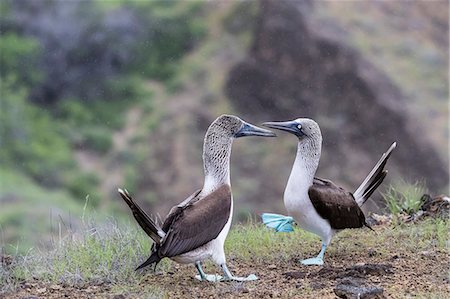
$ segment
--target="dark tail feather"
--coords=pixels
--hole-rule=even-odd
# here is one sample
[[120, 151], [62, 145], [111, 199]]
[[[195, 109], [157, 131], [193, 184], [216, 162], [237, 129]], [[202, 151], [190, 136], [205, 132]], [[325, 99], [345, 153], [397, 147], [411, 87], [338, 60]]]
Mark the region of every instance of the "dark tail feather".
[[123, 199], [129, 206], [132, 211], [133, 215], [138, 223], [147, 234], [151, 238], [158, 244], [160, 244], [161, 240], [165, 235], [164, 231], [141, 209], [139, 205], [137, 205], [126, 190], [118, 189], [119, 193]]
[[384, 180], [388, 172], [388, 170], [383, 170], [376, 178], [372, 184], [367, 188], [363, 195], [364, 200], [362, 204], [364, 204], [367, 200], [379, 186]]
[[160, 262], [161, 258], [159, 257], [157, 252], [153, 252], [149, 258], [143, 263], [134, 270], [137, 271], [145, 267], [154, 263], [156, 269], [157, 264]]
[[354, 193], [353, 195], [359, 206], [363, 205], [383, 181], [387, 173], [388, 172], [383, 170], [392, 152], [396, 146], [396, 141], [390, 147], [387, 152], [385, 152], [377, 163], [368, 175], [363, 182]]

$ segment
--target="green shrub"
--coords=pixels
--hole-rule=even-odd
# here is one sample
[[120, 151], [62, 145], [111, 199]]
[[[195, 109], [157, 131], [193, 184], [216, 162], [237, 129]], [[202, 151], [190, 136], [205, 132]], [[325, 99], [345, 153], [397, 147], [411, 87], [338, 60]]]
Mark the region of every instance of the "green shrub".
[[7, 33], [0, 36], [1, 41], [0, 44], [0, 64], [1, 68], [0, 77], [4, 80], [9, 77], [13, 77], [15, 79], [15, 83], [20, 83], [20, 86], [25, 86], [29, 88], [36, 84], [38, 84], [43, 80], [43, 75], [37, 65], [39, 55], [40, 51], [38, 42], [34, 39], [21, 37], [13, 33]]
[[62, 135], [60, 128], [50, 116], [48, 111], [26, 102], [27, 90], [24, 88], [19, 89], [12, 78], [8, 78], [0, 81], [2, 90], [0, 117], [0, 148], [2, 149], [0, 153], [0, 162], [5, 165], [18, 168], [46, 186], [59, 186], [64, 182], [65, 174], [75, 167], [69, 143]]
[[396, 215], [403, 213], [412, 214], [418, 211], [421, 207], [422, 203], [420, 199], [426, 190], [423, 183], [417, 182], [413, 184], [409, 184], [405, 182], [401, 182], [393, 186], [390, 186], [386, 192], [382, 195], [384, 199], [391, 214]]

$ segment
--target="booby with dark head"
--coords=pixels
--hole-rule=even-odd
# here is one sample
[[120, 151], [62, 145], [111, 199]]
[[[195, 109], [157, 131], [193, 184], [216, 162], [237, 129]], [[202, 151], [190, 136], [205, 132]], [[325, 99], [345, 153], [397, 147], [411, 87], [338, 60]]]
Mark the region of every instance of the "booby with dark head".
[[302, 260], [301, 263], [307, 265], [322, 265], [325, 251], [335, 233], [343, 229], [367, 226], [364, 214], [360, 208], [383, 181], [387, 173], [384, 168], [392, 150], [396, 147], [396, 143], [392, 144], [388, 150], [381, 158], [363, 182], [353, 194], [339, 187], [329, 180], [316, 178], [315, 174], [318, 167], [321, 153], [322, 139], [321, 131], [318, 124], [313, 120], [306, 118], [299, 118], [293, 121], [279, 122], [264, 122], [264, 126], [285, 131], [295, 135], [298, 139], [297, 155], [284, 192], [284, 203], [290, 217], [274, 214], [266, 213], [262, 215], [263, 221], [267, 226], [274, 228], [278, 231], [292, 231], [291, 223], [295, 220], [300, 227], [321, 237], [322, 241], [322, 249], [317, 257]]
[[[171, 209], [162, 226], [155, 223], [135, 202], [126, 190], [119, 189], [119, 193], [132, 210], [134, 216], [138, 223], [154, 242], [150, 257], [136, 269], [157, 263], [162, 259], [166, 257], [183, 264], [194, 263], [199, 273], [196, 277], [200, 280], [216, 281], [221, 280], [235, 280], [242, 281], [258, 279], [254, 274], [244, 277], [233, 276], [227, 268], [224, 250], [224, 243], [231, 225], [233, 206], [233, 200], [230, 181], [230, 157], [233, 140], [240, 137], [251, 136], [273, 137], [276, 135], [268, 130], [260, 128], [246, 122], [235, 116], [227, 115], [221, 115], [209, 127], [204, 139], [203, 152], [203, 158], [205, 178], [203, 188], [195, 192], [185, 200]], [[222, 268], [225, 277], [205, 274], [200, 263], [209, 258]]]

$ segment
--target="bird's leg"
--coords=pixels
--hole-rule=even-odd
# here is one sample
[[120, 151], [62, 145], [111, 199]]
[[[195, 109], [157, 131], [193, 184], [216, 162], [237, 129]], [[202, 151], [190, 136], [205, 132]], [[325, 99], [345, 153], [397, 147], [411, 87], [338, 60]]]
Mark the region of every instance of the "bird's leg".
[[294, 222], [292, 217], [277, 214], [269, 213], [264, 213], [261, 215], [263, 223], [267, 226], [274, 229], [278, 232], [292, 232], [293, 230], [292, 223]]
[[222, 281], [231, 281], [233, 280], [236, 281], [250, 281], [257, 280], [258, 278], [256, 275], [252, 274], [246, 277], [239, 277], [233, 276], [227, 267], [225, 263], [221, 265], [221, 267], [224, 273], [224, 279], [223, 277]]
[[205, 273], [202, 268], [200, 260], [195, 263], [195, 265], [199, 273], [199, 275], [196, 275], [195, 278], [201, 281], [217, 282], [221, 280], [222, 278], [222, 276], [214, 274], [215, 275], [207, 274]]
[[323, 265], [324, 263], [323, 259], [327, 246], [325, 243], [322, 243], [322, 248], [317, 257], [313, 258], [311, 258], [300, 261], [303, 265]]

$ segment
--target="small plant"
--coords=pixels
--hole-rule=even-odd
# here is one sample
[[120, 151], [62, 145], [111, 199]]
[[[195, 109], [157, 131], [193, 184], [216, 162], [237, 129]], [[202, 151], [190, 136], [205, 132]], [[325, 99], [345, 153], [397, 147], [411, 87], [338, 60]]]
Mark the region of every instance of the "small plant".
[[420, 210], [422, 204], [421, 199], [422, 195], [427, 191], [422, 182], [415, 182], [414, 184], [410, 184], [405, 182], [402, 182], [395, 185], [389, 187], [387, 191], [382, 195], [391, 214], [396, 215], [403, 213], [410, 215], [415, 213]]

